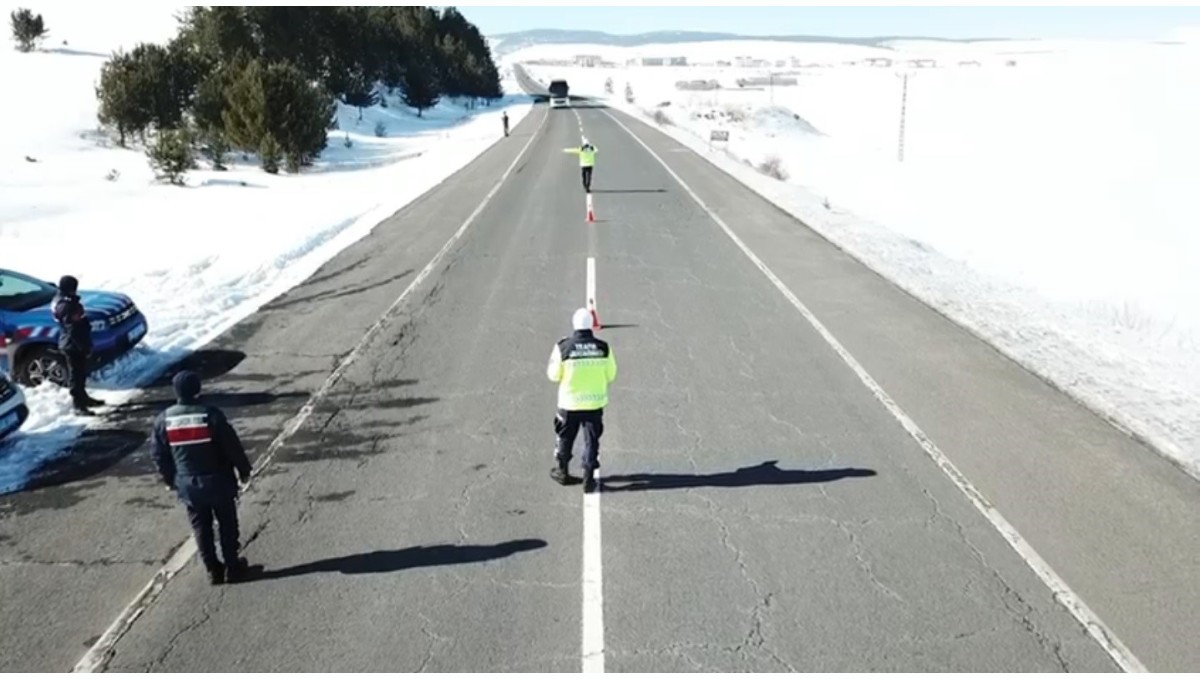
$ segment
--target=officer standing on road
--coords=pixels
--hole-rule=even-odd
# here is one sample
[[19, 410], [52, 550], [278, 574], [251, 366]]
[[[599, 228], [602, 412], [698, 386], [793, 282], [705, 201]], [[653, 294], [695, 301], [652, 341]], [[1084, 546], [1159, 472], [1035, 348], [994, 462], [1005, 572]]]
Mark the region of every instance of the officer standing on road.
[[509, 137], [509, 119], [506, 111], [502, 113], [504, 133], [505, 137]]
[[579, 155], [582, 182], [586, 193], [591, 193], [591, 189], [592, 177], [596, 160], [597, 148], [585, 137], [583, 137], [581, 146], [577, 148], [566, 149], [565, 152], [572, 153]]
[[608, 385], [616, 379], [617, 367], [614, 353], [607, 343], [595, 337], [591, 329], [593, 317], [589, 309], [580, 307], [573, 315], [574, 334], [559, 341], [552, 350], [547, 370], [548, 379], [559, 384], [557, 410], [554, 425], [557, 441], [555, 453], [557, 464], [551, 471], [551, 478], [563, 486], [577, 481], [568, 474], [568, 466], [572, 456], [575, 439], [582, 426], [585, 437], [585, 449], [583, 459], [584, 491], [589, 493], [595, 490], [596, 485], [594, 473], [599, 466], [599, 445], [603, 430], [603, 412], [608, 403]]
[[[172, 379], [177, 401], [156, 418], [153, 431], [153, 455], [162, 479], [170, 490], [174, 490], [186, 508], [202, 561], [213, 585], [237, 581], [247, 574], [248, 562], [238, 556], [239, 532], [236, 502], [239, 477], [243, 484], [249, 481], [251, 467], [238, 436], [220, 409], [198, 403], [201, 385], [199, 376], [190, 371], [182, 371]], [[219, 526], [222, 561], [217, 558], [213, 526], [214, 517]]]
[[76, 414], [89, 416], [94, 414], [89, 407], [104, 405], [104, 401], [88, 396], [86, 389], [86, 382], [89, 371], [89, 361], [93, 348], [91, 325], [78, 293], [78, 281], [74, 276], [66, 275], [59, 280], [59, 291], [52, 303], [52, 313], [60, 329], [58, 347], [66, 359], [70, 392]]

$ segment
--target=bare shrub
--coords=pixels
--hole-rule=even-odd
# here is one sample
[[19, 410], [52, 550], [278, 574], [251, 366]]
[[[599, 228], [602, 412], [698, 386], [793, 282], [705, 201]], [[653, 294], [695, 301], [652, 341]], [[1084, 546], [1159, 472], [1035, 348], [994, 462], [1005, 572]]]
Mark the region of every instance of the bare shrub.
[[787, 181], [788, 174], [783, 166], [783, 160], [777, 156], [772, 155], [760, 162], [757, 168], [760, 173], [781, 181]]

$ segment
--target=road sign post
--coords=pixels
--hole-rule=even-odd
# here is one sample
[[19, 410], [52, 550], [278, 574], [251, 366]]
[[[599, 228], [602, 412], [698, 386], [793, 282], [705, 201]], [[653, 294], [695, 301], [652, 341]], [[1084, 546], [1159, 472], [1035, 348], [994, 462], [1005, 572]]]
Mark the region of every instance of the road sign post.
[[726, 130], [717, 130], [713, 129], [710, 134], [709, 145], [709, 150], [711, 153], [714, 142], [721, 142], [728, 143], [729, 139], [729, 132]]

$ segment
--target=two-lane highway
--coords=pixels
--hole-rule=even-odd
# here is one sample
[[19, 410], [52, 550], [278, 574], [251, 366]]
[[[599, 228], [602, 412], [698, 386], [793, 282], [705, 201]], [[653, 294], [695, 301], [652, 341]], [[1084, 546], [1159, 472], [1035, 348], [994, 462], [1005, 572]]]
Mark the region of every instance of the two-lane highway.
[[[1140, 660], [1153, 669], [1197, 669], [1196, 649], [1181, 632], [1198, 623], [1195, 587], [1174, 593], [1179, 604], [1149, 607], [1197, 570], [1194, 520], [1198, 489], [1090, 415], [873, 274], [659, 132], [598, 106], [551, 111], [539, 106], [509, 139], [332, 261], [313, 280], [233, 330], [219, 345], [249, 356], [214, 380], [213, 388], [275, 395], [272, 412], [252, 412], [257, 457], [276, 439], [278, 449], [242, 503], [246, 554], [265, 570], [251, 583], [211, 588], [194, 562], [179, 573], [104, 656], [105, 669], [185, 671], [917, 671], [1113, 671]], [[601, 448], [603, 491], [591, 497], [551, 482], [554, 388], [544, 377], [545, 360], [586, 298], [588, 258], [594, 260], [598, 310], [620, 364]], [[31, 635], [4, 642], [5, 665], [64, 670], [100, 635], [161, 564], [164, 550], [185, 537], [177, 507], [153, 509], [164, 523], [152, 549], [125, 546], [146, 561], [90, 588], [90, 615], [36, 643]], [[1058, 496], [1014, 494], [1035, 449], [1055, 471], [1085, 444], [1090, 454], [1124, 459], [1125, 482], [1058, 473]], [[593, 196], [599, 221], [586, 223], [577, 159], [562, 149], [578, 145], [581, 128], [599, 149]], [[114, 522], [145, 512], [119, 494], [151, 496], [152, 481], [142, 476], [100, 480], [122, 507]], [[1097, 565], [1096, 553], [1122, 566], [1132, 560], [1132, 544], [1153, 564], [1156, 579], [1131, 583]], [[962, 490], [980, 490], [1030, 543], [1024, 554]], [[1130, 648], [1107, 647], [1079, 621], [1090, 614]], [[1056, 580], [1030, 566], [1029, 554], [1042, 554], [1069, 591], [1055, 595]], [[1081, 491], [1096, 485], [1130, 503], [1121, 511]], [[285, 421], [308, 402], [313, 408], [294, 434], [280, 439]], [[947, 397], [948, 392], [995, 405], [982, 416]], [[72, 604], [41, 589], [55, 618], [70, 616]], [[1085, 509], [1105, 518], [1107, 526], [1079, 527], [1071, 517]], [[24, 517], [51, 516], [29, 503], [27, 512], [2, 518], [6, 534]], [[23, 601], [15, 571], [4, 570], [4, 593]], [[996, 431], [1014, 417], [1028, 428], [1006, 441]], [[966, 473], [956, 480], [930, 455], [932, 448]], [[1004, 459], [1015, 475], [980, 462], [981, 450]], [[83, 506], [102, 511], [107, 498], [89, 494]], [[1139, 494], [1152, 485], [1159, 501], [1149, 508]], [[42, 519], [51, 529], [79, 507]], [[1057, 433], [1040, 420], [1051, 413], [1065, 426]], [[898, 412], [930, 437], [915, 437]], [[920, 338], [906, 351], [895, 338]]]

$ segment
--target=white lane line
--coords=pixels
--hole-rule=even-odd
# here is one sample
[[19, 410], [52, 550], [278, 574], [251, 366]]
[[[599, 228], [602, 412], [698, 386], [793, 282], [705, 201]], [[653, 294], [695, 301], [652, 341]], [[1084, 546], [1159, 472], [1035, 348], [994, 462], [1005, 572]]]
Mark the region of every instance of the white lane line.
[[[407, 298], [434, 270], [498, 192], [544, 127], [549, 115], [544, 115], [538, 127], [517, 156], [485, 197], [445, 244], [384, 313], [365, 333], [349, 354], [345, 356], [316, 392], [311, 395], [298, 412], [289, 420], [258, 461], [252, 475], [251, 485], [290, 437], [294, 435], [312, 414], [316, 406], [361, 356], [366, 346], [376, 337]], [[194, 540], [189, 537], [175, 548], [167, 562], [125, 608], [99, 639], [91, 647], [74, 667], [73, 672], [101, 672], [111, 658], [116, 645], [138, 619], [154, 602], [170, 580], [185, 567], [197, 550]]]
[[[582, 672], [587, 673], [605, 673], [601, 535], [600, 488], [598, 484], [595, 492], [584, 494], [583, 509], [582, 651]], [[597, 469], [596, 480], [599, 485], [600, 475]]]
[[996, 529], [1053, 593], [1056, 600], [1064, 606], [1125, 672], [1147, 672], [1146, 667], [1097, 615], [1086, 604], [969, 480], [866, 371], [863, 367], [818, 319], [706, 203], [639, 137], [608, 111], [602, 111], [644, 148], [672, 177], [762, 272], [816, 330], [925, 452]]
[[587, 303], [589, 309], [595, 309], [596, 301], [596, 281], [595, 258], [590, 256], [587, 259], [587, 274], [586, 279], [587, 283], [586, 287]]
[[[582, 585], [582, 672], [587, 673], [601, 673], [605, 672], [601, 534], [600, 489], [600, 475], [597, 469], [597, 487], [594, 492], [584, 494], [583, 505], [583, 562]], [[594, 309], [596, 290], [595, 258], [588, 256], [587, 261], [587, 290], [588, 308]]]

